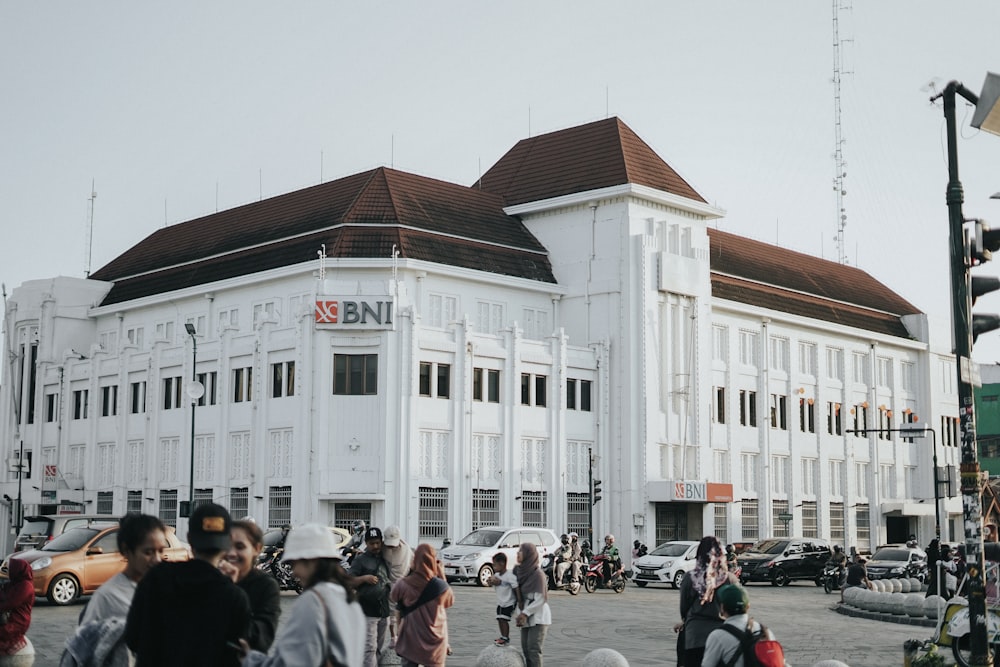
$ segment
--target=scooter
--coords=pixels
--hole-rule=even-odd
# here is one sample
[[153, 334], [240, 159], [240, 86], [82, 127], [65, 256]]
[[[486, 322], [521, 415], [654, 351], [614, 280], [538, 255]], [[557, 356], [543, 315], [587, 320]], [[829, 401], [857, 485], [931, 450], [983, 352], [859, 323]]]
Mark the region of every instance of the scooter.
[[572, 580], [572, 566], [566, 569], [561, 581], [556, 581], [556, 572], [557, 568], [553, 554], [545, 554], [542, 558], [541, 567], [548, 583], [549, 590], [566, 590], [572, 595], [577, 595], [581, 587], [581, 582]]
[[825, 593], [829, 594], [833, 591], [838, 591], [841, 587], [841, 583], [844, 573], [837, 565], [831, 564], [826, 564], [816, 583], [823, 586]]
[[625, 588], [625, 581], [622, 568], [620, 566], [613, 572], [609, 581], [605, 581], [604, 570], [604, 565], [608, 558], [603, 554], [598, 554], [591, 559], [588, 565], [584, 580], [584, 586], [588, 593], [592, 593], [596, 591], [598, 587], [605, 588], [610, 588], [619, 594], [623, 592]]
[[297, 593], [301, 593], [303, 589], [299, 581], [292, 573], [289, 564], [281, 560], [283, 552], [283, 544], [264, 548], [258, 558], [256, 567], [270, 575], [277, 581], [281, 590], [293, 590]]

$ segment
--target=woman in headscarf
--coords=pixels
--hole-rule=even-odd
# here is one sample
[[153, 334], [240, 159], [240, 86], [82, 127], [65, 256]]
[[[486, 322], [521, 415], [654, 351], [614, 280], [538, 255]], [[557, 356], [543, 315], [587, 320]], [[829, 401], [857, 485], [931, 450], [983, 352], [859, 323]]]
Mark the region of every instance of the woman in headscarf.
[[17, 558], [10, 558], [8, 564], [7, 580], [0, 584], [0, 666], [14, 665], [27, 666], [34, 664], [35, 651], [33, 645], [25, 635], [30, 626], [32, 609], [34, 601], [33, 574], [30, 564], [25, 560]]
[[684, 665], [700, 666], [708, 635], [715, 629], [723, 624], [721, 613], [721, 606], [715, 598], [715, 591], [725, 583], [739, 584], [738, 579], [728, 572], [725, 554], [716, 536], [706, 536], [700, 541], [697, 551], [695, 567], [685, 575], [681, 585], [680, 602], [680, 610], [683, 621], [684, 645]]
[[520, 609], [516, 619], [516, 625], [521, 628], [521, 645], [527, 667], [543, 667], [542, 648], [547, 629], [551, 622], [551, 611], [547, 603], [547, 589], [545, 576], [540, 567], [537, 547], [530, 543], [522, 543], [517, 554], [518, 565], [514, 568], [514, 574], [517, 580], [517, 591]]
[[454, 595], [447, 583], [443, 570], [436, 557], [435, 549], [427, 544], [421, 544], [415, 550], [409, 574], [395, 583], [390, 593], [390, 601], [396, 604], [399, 616], [395, 650], [402, 660], [402, 667], [436, 667], [445, 665], [448, 648], [448, 633], [446, 609], [454, 604]]

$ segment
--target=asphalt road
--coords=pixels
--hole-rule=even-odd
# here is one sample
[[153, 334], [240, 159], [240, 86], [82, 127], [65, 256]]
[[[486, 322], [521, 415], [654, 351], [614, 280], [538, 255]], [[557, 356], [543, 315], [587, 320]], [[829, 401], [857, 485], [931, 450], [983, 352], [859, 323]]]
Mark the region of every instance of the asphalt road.
[[[588, 652], [601, 647], [613, 648], [625, 656], [632, 667], [647, 665], [675, 665], [675, 638], [672, 627], [679, 619], [679, 593], [664, 586], [651, 586], [641, 589], [629, 584], [622, 595], [606, 590], [572, 596], [565, 592], [549, 592], [553, 622], [543, 647], [546, 667], [579, 666]], [[836, 593], [827, 596], [822, 589], [804, 582], [777, 589], [766, 584], [750, 584], [751, 615], [772, 629], [784, 647], [788, 663], [797, 667], [812, 665], [823, 659], [837, 659], [853, 667], [880, 667], [903, 664], [902, 644], [907, 638], [929, 638], [932, 629], [847, 617], [832, 610], [839, 598]], [[462, 667], [475, 667], [477, 655], [499, 635], [494, 617], [496, 599], [493, 591], [470, 584], [455, 584], [456, 604], [449, 612], [450, 639], [454, 652], [447, 664]], [[65, 639], [73, 631], [81, 606], [56, 607], [41, 598], [36, 603], [29, 635], [36, 647], [38, 667], [57, 666]], [[286, 610], [295, 602], [297, 595], [284, 593], [281, 606]], [[513, 636], [513, 645], [519, 646], [518, 636]]]

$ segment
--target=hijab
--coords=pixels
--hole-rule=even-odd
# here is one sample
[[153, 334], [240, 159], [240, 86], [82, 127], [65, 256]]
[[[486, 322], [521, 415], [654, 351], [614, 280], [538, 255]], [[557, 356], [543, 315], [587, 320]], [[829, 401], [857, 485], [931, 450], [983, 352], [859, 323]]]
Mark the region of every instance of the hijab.
[[729, 577], [728, 569], [725, 560], [725, 555], [717, 538], [713, 536], [706, 536], [700, 541], [697, 551], [697, 562], [691, 573], [692, 579], [692, 586], [703, 604], [710, 602], [714, 596], [715, 589], [726, 583]]
[[519, 548], [520, 563], [514, 569], [514, 573], [517, 579], [519, 588], [524, 596], [541, 593], [546, 596], [546, 584], [544, 576], [539, 566], [539, 560], [537, 548], [533, 543], [522, 543]]
[[404, 579], [410, 586], [416, 590], [422, 590], [431, 579], [439, 576], [439, 567], [434, 547], [428, 544], [421, 544], [415, 549], [412, 565], [409, 573]]

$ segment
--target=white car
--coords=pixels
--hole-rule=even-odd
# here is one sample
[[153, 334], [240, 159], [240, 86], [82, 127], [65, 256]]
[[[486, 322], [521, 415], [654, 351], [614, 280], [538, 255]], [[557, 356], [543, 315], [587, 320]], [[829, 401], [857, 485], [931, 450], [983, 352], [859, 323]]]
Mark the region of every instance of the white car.
[[698, 542], [694, 541], [671, 541], [663, 543], [647, 554], [633, 561], [632, 565], [633, 575], [632, 580], [638, 587], [643, 587], [650, 583], [665, 583], [679, 589], [685, 574], [695, 567]]
[[448, 582], [474, 580], [481, 586], [486, 586], [489, 578], [494, 574], [492, 563], [493, 556], [500, 551], [506, 554], [508, 571], [516, 565], [516, 555], [520, 544], [527, 542], [537, 545], [540, 557], [553, 551], [559, 540], [555, 533], [549, 529], [533, 527], [504, 528], [498, 527], [485, 527], [475, 530], [457, 542], [441, 550], [439, 554]]

